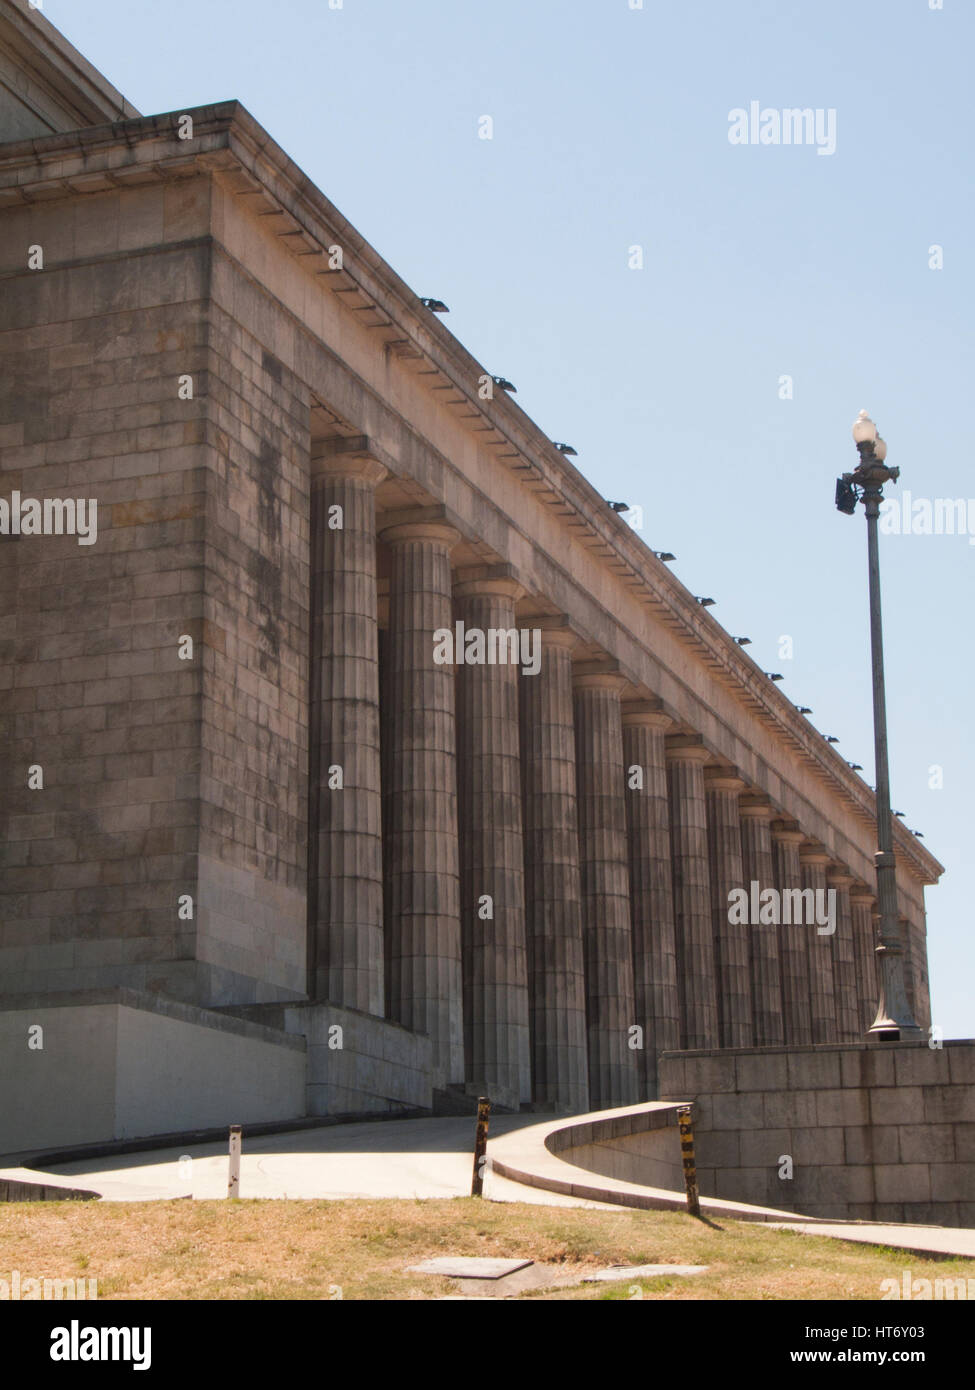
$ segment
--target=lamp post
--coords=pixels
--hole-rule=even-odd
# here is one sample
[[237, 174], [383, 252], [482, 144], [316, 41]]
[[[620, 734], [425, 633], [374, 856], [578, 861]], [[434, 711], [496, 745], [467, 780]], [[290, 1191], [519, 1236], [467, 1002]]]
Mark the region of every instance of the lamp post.
[[861, 458], [855, 472], [843, 474], [836, 484], [836, 508], [853, 515], [857, 501], [862, 499], [867, 520], [869, 589], [876, 775], [876, 808], [878, 848], [875, 858], [881, 936], [876, 951], [879, 967], [880, 993], [876, 1018], [867, 1035], [883, 1042], [922, 1037], [922, 1032], [913, 1017], [905, 986], [903, 945], [899, 920], [889, 781], [878, 538], [878, 519], [883, 485], [898, 479], [900, 469], [886, 467], [887, 447], [866, 411], [861, 410], [853, 426], [853, 438]]

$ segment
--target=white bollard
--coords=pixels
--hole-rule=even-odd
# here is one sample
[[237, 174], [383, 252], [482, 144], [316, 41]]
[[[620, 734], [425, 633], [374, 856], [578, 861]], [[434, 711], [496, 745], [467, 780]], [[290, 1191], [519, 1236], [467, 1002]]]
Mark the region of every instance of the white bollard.
[[228, 1198], [239, 1197], [241, 1150], [241, 1125], [231, 1125], [229, 1131], [229, 1153]]

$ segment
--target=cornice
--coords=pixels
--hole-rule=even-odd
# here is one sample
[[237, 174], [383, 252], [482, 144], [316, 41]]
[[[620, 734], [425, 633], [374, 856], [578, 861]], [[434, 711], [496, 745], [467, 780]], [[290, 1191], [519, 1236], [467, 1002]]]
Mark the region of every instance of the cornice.
[[[30, 10], [25, 1], [0, 0], [0, 47], [57, 108], [83, 124], [99, 124], [113, 117], [138, 118], [139, 112], [107, 80], [45, 17], [40, 9]], [[50, 121], [50, 113], [36, 107], [27, 93], [18, 92], [20, 99], [33, 108], [41, 121]]]

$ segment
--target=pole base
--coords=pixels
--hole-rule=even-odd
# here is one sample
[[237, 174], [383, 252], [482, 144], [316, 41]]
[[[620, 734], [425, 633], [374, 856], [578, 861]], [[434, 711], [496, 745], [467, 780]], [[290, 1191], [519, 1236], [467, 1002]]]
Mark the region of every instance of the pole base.
[[925, 1036], [923, 1030], [913, 1022], [908, 1024], [900, 1024], [888, 1018], [876, 1020], [867, 1033], [868, 1040], [888, 1042], [905, 1041], [922, 1041]]

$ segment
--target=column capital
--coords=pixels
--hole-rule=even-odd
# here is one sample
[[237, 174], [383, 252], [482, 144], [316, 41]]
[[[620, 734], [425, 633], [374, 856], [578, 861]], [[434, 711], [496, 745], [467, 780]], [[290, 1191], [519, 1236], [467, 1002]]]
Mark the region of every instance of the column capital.
[[711, 753], [705, 748], [699, 735], [675, 734], [666, 737], [665, 744], [666, 759], [670, 762], [681, 762], [679, 761], [706, 763], [711, 759]]
[[455, 598], [484, 597], [502, 597], [515, 601], [524, 596], [527, 591], [515, 578], [509, 565], [501, 564], [489, 566], [471, 566], [456, 571], [453, 592]]
[[527, 628], [538, 629], [541, 633], [542, 644], [561, 648], [571, 652], [579, 646], [583, 639], [569, 626], [568, 616], [564, 614], [523, 616], [520, 621]]
[[705, 785], [708, 790], [733, 792], [740, 793], [746, 789], [747, 783], [737, 775], [734, 769], [725, 766], [713, 764], [705, 767], [704, 772]]
[[832, 866], [827, 869], [827, 873], [826, 877], [828, 886], [839, 889], [850, 888], [855, 881], [854, 875], [848, 872], [845, 868], [837, 866]]
[[643, 726], [665, 730], [673, 726], [674, 721], [664, 712], [662, 702], [656, 699], [625, 701], [622, 710], [622, 722], [624, 727], [634, 727]]
[[832, 859], [830, 855], [822, 845], [807, 840], [800, 845], [799, 854], [800, 863], [805, 865], [826, 867], [832, 864]]
[[756, 819], [771, 820], [774, 813], [768, 798], [758, 793], [747, 791], [740, 799], [739, 811], [741, 816]]
[[876, 895], [874, 890], [864, 883], [855, 880], [850, 888], [850, 896], [851, 900], [858, 900], [868, 904], [873, 904], [876, 900]]
[[799, 845], [806, 840], [805, 834], [799, 828], [796, 822], [785, 819], [777, 819], [772, 822], [771, 831], [773, 840], [781, 843]]
[[446, 521], [432, 520], [399, 522], [381, 527], [378, 533], [381, 540], [388, 545], [395, 545], [418, 541], [438, 542], [451, 549], [461, 540], [460, 533]]
[[359, 479], [376, 487], [391, 472], [375, 455], [366, 436], [354, 436], [312, 441], [310, 452], [311, 472], [313, 485], [335, 478]]
[[604, 689], [621, 693], [630, 682], [619, 672], [618, 663], [610, 659], [581, 662], [572, 666], [573, 685], [575, 690]]

